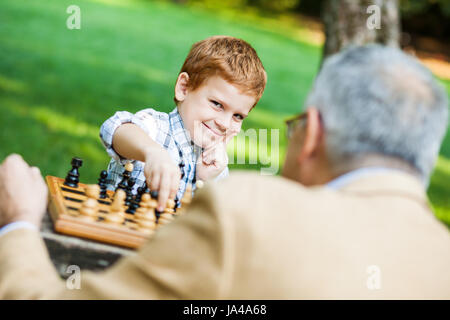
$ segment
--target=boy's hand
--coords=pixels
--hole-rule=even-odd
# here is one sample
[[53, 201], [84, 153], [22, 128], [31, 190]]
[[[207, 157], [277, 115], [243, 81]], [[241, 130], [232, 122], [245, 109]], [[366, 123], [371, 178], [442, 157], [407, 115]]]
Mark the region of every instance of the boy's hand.
[[153, 191], [158, 191], [158, 211], [163, 211], [166, 206], [166, 203], [169, 198], [174, 199], [178, 190], [181, 174], [180, 168], [175, 164], [166, 150], [158, 145], [158, 147], [150, 148], [146, 151], [144, 172], [149, 188]]
[[221, 142], [215, 145], [208, 149], [205, 149], [202, 154], [199, 158], [196, 167], [196, 179], [206, 181], [215, 178], [225, 169], [228, 164], [228, 158], [226, 150], [226, 146], [229, 141], [235, 136], [233, 135], [227, 137]]

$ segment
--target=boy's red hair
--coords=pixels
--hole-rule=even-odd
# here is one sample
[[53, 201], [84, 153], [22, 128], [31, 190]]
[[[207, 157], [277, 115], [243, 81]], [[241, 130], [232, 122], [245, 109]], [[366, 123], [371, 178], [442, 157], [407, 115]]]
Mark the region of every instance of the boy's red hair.
[[[228, 36], [214, 36], [198, 42], [193, 45], [180, 71], [188, 73], [189, 77], [188, 88], [194, 90], [200, 87], [209, 77], [217, 75], [230, 83], [240, 89], [242, 93], [254, 96], [256, 100], [255, 105], [262, 96], [266, 83], [266, 73], [262, 64], [254, 48], [244, 40]], [[175, 99], [175, 103], [179, 102]]]

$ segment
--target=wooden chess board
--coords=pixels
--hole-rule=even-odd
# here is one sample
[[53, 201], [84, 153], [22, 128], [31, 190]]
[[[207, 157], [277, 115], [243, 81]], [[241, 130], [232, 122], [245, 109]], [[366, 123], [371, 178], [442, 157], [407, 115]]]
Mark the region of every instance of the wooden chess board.
[[105, 221], [105, 215], [109, 214], [114, 192], [107, 190], [107, 199], [97, 199], [100, 205], [98, 215], [94, 221], [87, 219], [81, 215], [79, 210], [84, 202], [88, 197], [85, 195], [86, 185], [82, 183], [78, 183], [78, 187], [74, 188], [64, 185], [64, 179], [52, 176], [47, 176], [46, 179], [49, 191], [49, 209], [50, 215], [53, 221], [55, 231], [65, 234], [94, 240], [102, 242], [130, 248], [137, 248], [152, 235], [139, 230], [133, 214], [125, 214], [125, 219], [124, 223], [117, 225], [110, 224]]

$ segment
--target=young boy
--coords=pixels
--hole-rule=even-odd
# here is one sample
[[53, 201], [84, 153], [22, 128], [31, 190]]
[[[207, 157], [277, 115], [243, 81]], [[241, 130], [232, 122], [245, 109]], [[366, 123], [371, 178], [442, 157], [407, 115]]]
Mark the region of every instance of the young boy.
[[158, 210], [162, 211], [168, 198], [181, 199], [187, 185], [196, 179], [206, 181], [212, 179], [219, 179], [228, 175], [228, 160], [226, 152], [226, 144], [240, 131], [243, 120], [262, 96], [266, 83], [266, 74], [262, 64], [254, 49], [246, 41], [228, 36], [214, 36], [196, 43], [192, 47], [180, 71], [175, 86], [175, 98], [176, 108], [168, 114], [151, 109], [142, 110], [134, 114], [121, 110], [102, 124], [100, 131], [100, 136], [103, 143], [112, 159], [108, 168], [108, 187], [114, 189], [121, 180], [125, 162], [136, 159], [131, 177], [137, 179], [133, 192], [147, 180], [150, 190], [158, 190]]

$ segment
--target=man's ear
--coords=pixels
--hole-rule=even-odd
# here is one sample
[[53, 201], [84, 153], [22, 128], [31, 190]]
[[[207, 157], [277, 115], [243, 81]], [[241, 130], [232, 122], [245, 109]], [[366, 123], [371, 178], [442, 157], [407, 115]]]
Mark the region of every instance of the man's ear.
[[179, 74], [175, 87], [175, 97], [177, 101], [183, 101], [186, 97], [188, 90], [189, 76], [187, 72], [183, 72]]
[[300, 162], [313, 156], [320, 146], [322, 134], [323, 129], [321, 125], [320, 114], [318, 110], [314, 107], [309, 107], [306, 112], [307, 116], [306, 128], [305, 129], [305, 135], [302, 148], [297, 160]]

